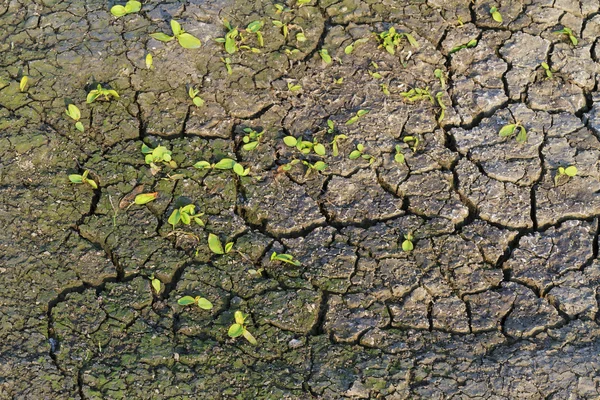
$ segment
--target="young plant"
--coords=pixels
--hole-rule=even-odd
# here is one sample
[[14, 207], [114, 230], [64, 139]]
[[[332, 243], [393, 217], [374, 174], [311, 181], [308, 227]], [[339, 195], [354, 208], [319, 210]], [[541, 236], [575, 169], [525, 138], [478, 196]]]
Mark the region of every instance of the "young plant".
[[498, 10], [498, 8], [494, 6], [495, 7], [491, 7], [489, 12], [492, 17], [493, 20], [499, 23], [501, 23], [503, 22], [503, 18], [501, 14]]
[[215, 254], [221, 255], [230, 253], [234, 244], [233, 242], [226, 243], [224, 248], [218, 236], [209, 232], [208, 241], [209, 249]]
[[434, 101], [433, 97], [429, 91], [429, 86], [424, 89], [418, 88], [413, 88], [408, 91], [400, 93], [401, 96], [411, 102], [429, 99], [433, 105]]
[[356, 149], [351, 152], [349, 156], [349, 159], [353, 160], [355, 159], [362, 158], [369, 161], [369, 164], [372, 164], [375, 160], [376, 159], [372, 156], [364, 153], [364, 145], [360, 144], [356, 145]]
[[301, 266], [301, 263], [297, 260], [291, 255], [287, 254], [279, 254], [275, 252], [273, 252], [270, 257], [270, 261], [278, 261], [290, 264], [296, 266]]
[[111, 8], [110, 11], [112, 15], [118, 18], [128, 14], [138, 12], [141, 10], [142, 4], [138, 1], [133, 0], [129, 0], [125, 6], [120, 5], [116, 5]]
[[384, 95], [389, 96], [390, 96], [391, 92], [390, 94], [389, 88], [387, 84], [382, 83], [380, 86]]
[[394, 157], [394, 161], [399, 164], [404, 164], [405, 161], [405, 157], [403, 153], [400, 145], [396, 145], [395, 148], [396, 153]]
[[441, 109], [440, 115], [439, 116], [437, 120], [439, 124], [440, 123], [441, 123], [445, 116], [445, 111], [447, 108], [447, 107], [443, 102], [442, 98], [444, 94], [444, 92], [438, 92], [435, 97], [437, 102]]
[[440, 82], [442, 91], [446, 86], [446, 76], [443, 70], [439, 69], [435, 69], [437, 70], [434, 70], [434, 75]]
[[171, 154], [173, 153], [164, 146], [159, 146], [153, 149], [144, 144], [143, 143], [141, 151], [145, 156], [145, 163], [150, 165], [152, 174], [154, 175], [160, 171], [160, 167], [157, 165], [161, 163], [170, 167], [171, 168], [177, 168], [177, 163], [173, 160], [172, 160]]
[[264, 130], [258, 132], [250, 128], [244, 128], [242, 132], [246, 133], [242, 140], [245, 143], [242, 147], [244, 150], [249, 151], [256, 149], [261, 139], [264, 134]]
[[574, 36], [573, 31], [569, 28], [565, 27], [562, 29], [554, 32], [552, 33], [563, 35], [567, 35], [573, 46], [577, 46], [578, 42], [578, 39]]
[[73, 183], [80, 184], [84, 183], [90, 185], [93, 189], [97, 189], [99, 187], [98, 186], [94, 180], [87, 178], [89, 174], [89, 170], [85, 170], [83, 174], [82, 175], [76, 174], [71, 174], [68, 176], [69, 180]]
[[[249, 33], [254, 33], [257, 37], [257, 41], [260, 47], [264, 47], [264, 39], [262, 33], [260, 30], [264, 26], [264, 22], [260, 20], [256, 20], [248, 24], [245, 30]], [[254, 49], [253, 52], [255, 52]]]
[[178, 299], [177, 303], [182, 306], [186, 306], [195, 304], [200, 308], [204, 310], [211, 310], [213, 307], [212, 303], [208, 300], [207, 299], [200, 296], [193, 297], [191, 296], [185, 296], [179, 299]]
[[384, 48], [389, 53], [393, 55], [395, 54], [395, 49], [400, 47], [403, 38], [406, 38], [409, 43], [412, 47], [418, 47], [418, 43], [411, 34], [407, 33], [402, 33], [396, 32], [395, 27], [391, 27], [386, 31], [376, 34], [376, 36], [379, 42], [378, 48]]
[[404, 235], [404, 239], [405, 239], [402, 243], [402, 250], [405, 252], [409, 252], [413, 250], [414, 248], [413, 240], [414, 240], [412, 233], [407, 233], [409, 234]]
[[331, 143], [332, 147], [332, 155], [336, 157], [339, 155], [339, 150], [338, 143], [340, 140], [347, 139], [347, 136], [344, 134], [338, 134], [340, 135], [335, 135]]
[[79, 111], [78, 107], [73, 104], [69, 104], [65, 112], [69, 117], [75, 121], [75, 128], [81, 132], [84, 132], [84, 127], [80, 120], [81, 116], [80, 109]]
[[567, 180], [577, 175], [578, 171], [576, 167], [574, 166], [561, 167], [563, 166], [559, 167], [556, 173], [554, 180], [555, 186], [559, 186], [557, 185], [561, 182], [560, 181], [565, 179]]
[[232, 338], [236, 338], [240, 336], [244, 336], [247, 341], [253, 345], [257, 345], [257, 342], [253, 335], [248, 331], [246, 327], [246, 323], [247, 315], [238, 310], [234, 313], [234, 317], [235, 323], [231, 325], [228, 331], [228, 335]]
[[326, 152], [324, 145], [318, 142], [316, 138], [311, 142], [309, 141], [304, 141], [302, 137], [296, 138], [292, 136], [287, 136], [283, 138], [283, 140], [285, 145], [289, 147], [294, 147], [298, 150], [304, 154], [308, 154], [313, 151], [320, 156], [325, 156]]
[[412, 149], [414, 153], [415, 152], [417, 151], [419, 143], [419, 138], [416, 136], [406, 136], [403, 138], [403, 142], [409, 144], [409, 147], [412, 142], [411, 150]]
[[[227, 30], [227, 32], [224, 37], [216, 38], [215, 41], [219, 43], [224, 43], [225, 51], [229, 54], [233, 54], [241, 50], [249, 50], [255, 53], [261, 53], [258, 48], [251, 47], [245, 44], [246, 40], [243, 33], [237, 28], [232, 27], [228, 20], [224, 18], [223, 24]], [[257, 40], [260, 47], [264, 46], [264, 40], [261, 32], [260, 31], [264, 24], [262, 21], [252, 21], [244, 31], [250, 33], [255, 33], [257, 36]]]
[[154, 274], [151, 274], [149, 277], [150, 282], [151, 280], [151, 285], [157, 295], [161, 292], [162, 287], [161, 286], [161, 281], [154, 276]]
[[226, 68], [228, 74], [230, 75], [232, 74], [231, 59], [228, 57], [224, 58], [221, 58], [221, 61], [225, 64], [225, 68]]
[[351, 125], [357, 122], [363, 116], [369, 113], [370, 111], [371, 110], [366, 110], [360, 109], [362, 110], [358, 110], [356, 114], [352, 117], [346, 121], [345, 125]]
[[540, 66], [543, 68], [548, 79], [552, 79], [553, 77], [553, 73], [557, 71], [553, 71], [546, 62], [542, 62]]
[[198, 169], [210, 169], [227, 170], [231, 170], [239, 176], [247, 176], [251, 170], [249, 168], [245, 168], [234, 160], [228, 158], [224, 158], [217, 163], [211, 164], [206, 161], [200, 161], [193, 165]]
[[302, 86], [297, 84], [294, 84], [290, 82], [288, 82], [287, 85], [289, 91], [294, 92], [298, 91], [302, 89]]
[[190, 86], [188, 90], [188, 94], [189, 96], [197, 107], [201, 107], [206, 103], [203, 99], [198, 96], [199, 90], [194, 88], [193, 86]]
[[205, 214], [203, 213], [196, 214], [195, 208], [195, 204], [189, 204], [178, 208], [173, 210], [173, 211], [168, 219], [168, 223], [172, 225], [174, 231], [176, 226], [180, 222], [186, 225], [191, 225], [192, 220], [200, 226], [204, 227], [205, 223], [199, 218]]
[[290, 8], [282, 4], [276, 3], [274, 6], [276, 10], [275, 11], [276, 14], [280, 14], [284, 12], [288, 12], [292, 11]]
[[28, 75], [27, 77], [26, 75], [21, 78], [19, 85], [20, 92], [24, 92], [27, 86], [28, 82]]
[[322, 49], [318, 51], [319, 54], [325, 64], [330, 64], [332, 63], [332, 59], [327, 49]]
[[457, 52], [463, 49], [476, 47], [478, 43], [477, 39], [472, 39], [467, 43], [462, 45], [456, 46], [450, 50], [449, 54], [452, 54]]
[[516, 141], [520, 143], [524, 143], [527, 139], [526, 130], [523, 125], [518, 122], [514, 124], [508, 124], [504, 126], [500, 129], [499, 134], [502, 137], [512, 137], [516, 132]]
[[313, 164], [312, 164], [307, 161], [303, 160], [302, 163], [306, 166], [308, 167], [307, 174], [307, 175], [312, 171], [317, 171], [319, 172], [323, 171], [328, 168], [328, 166], [325, 162], [321, 161], [318, 161]]
[[190, 34], [186, 32], [176, 20], [171, 20], [170, 25], [174, 36], [170, 36], [162, 32], [150, 34], [151, 37], [157, 40], [164, 42], [169, 42], [173, 40], [173, 39], [177, 39], [178, 43], [184, 48], [189, 49], [195, 49], [201, 47], [201, 41], [197, 38]]
[[153, 57], [151, 53], [148, 53], [145, 58], [145, 60], [146, 68], [150, 70], [150, 69], [154, 69], [153, 64]]
[[362, 38], [355, 41], [349, 45], [344, 48], [345, 55], [346, 54], [351, 54], [354, 50], [358, 44], [366, 43], [369, 39], [370, 38]]
[[158, 197], [158, 192], [154, 192], [150, 193], [143, 193], [136, 195], [135, 199], [133, 204], [142, 205], [144, 205], [153, 201]]
[[104, 100], [109, 101], [111, 97], [118, 98], [120, 97], [116, 91], [112, 89], [103, 88], [99, 83], [96, 89], [90, 91], [87, 97], [86, 102], [89, 104], [94, 102], [99, 96], [104, 96]]

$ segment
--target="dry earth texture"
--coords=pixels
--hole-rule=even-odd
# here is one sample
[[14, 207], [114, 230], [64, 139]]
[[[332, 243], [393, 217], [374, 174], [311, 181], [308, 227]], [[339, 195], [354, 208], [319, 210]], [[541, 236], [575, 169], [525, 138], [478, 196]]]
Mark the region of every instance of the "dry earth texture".
[[[600, 399], [600, 262], [598, 252], [600, 197], [600, 112], [599, 71], [600, 2], [596, 0], [298, 0], [278, 6], [269, 0], [147, 0], [139, 11], [116, 18], [109, 12], [115, 2], [72, 0], [2, 0], [0, 10], [0, 399]], [[171, 33], [171, 19], [203, 43], [197, 50], [151, 38], [150, 33]], [[227, 336], [237, 310], [249, 314], [244, 325], [259, 344]], [[167, 147], [175, 163], [146, 164], [141, 145]], [[174, 210], [192, 203], [201, 223], [168, 223]], [[225, 158], [233, 159], [249, 172], [194, 167], [200, 160], [213, 164]], [[234, 245], [229, 254], [213, 254], [207, 243], [209, 232]], [[214, 304], [211, 310], [177, 304], [182, 296], [202, 296]], [[86, 104], [86, 96], [100, 84], [120, 94]], [[396, 28], [396, 45], [381, 47], [377, 34]], [[83, 133], [65, 113], [68, 103], [78, 106]], [[86, 171], [97, 185], [70, 183], [68, 176]], [[284, 144], [285, 136], [302, 137], [309, 153]], [[229, 33], [225, 20], [242, 35], [225, 43], [214, 40]], [[254, 150], [243, 140], [250, 130], [262, 133]], [[154, 202], [134, 204], [136, 194], [157, 192]], [[291, 255], [300, 265], [270, 259], [273, 252]], [[572, 165], [578, 169], [574, 177], [559, 172]], [[402, 248], [409, 234], [415, 249]], [[189, 97], [190, 86], [204, 102]]]

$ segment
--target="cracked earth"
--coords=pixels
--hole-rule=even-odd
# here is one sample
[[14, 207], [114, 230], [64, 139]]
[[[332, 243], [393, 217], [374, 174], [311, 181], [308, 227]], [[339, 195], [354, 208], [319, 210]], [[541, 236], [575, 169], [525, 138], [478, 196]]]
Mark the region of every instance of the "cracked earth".
[[[105, 1], [47, 0], [2, 0], [0, 8], [0, 399], [600, 399], [600, 260], [598, 256], [600, 201], [599, 0], [314, 0], [279, 14], [270, 0], [148, 0], [139, 12], [115, 19]], [[246, 51], [228, 55], [215, 39], [224, 35], [223, 18], [242, 28], [254, 20], [264, 20], [264, 46], [259, 54]], [[285, 172], [281, 167], [296, 158], [317, 162], [317, 156], [301, 157], [281, 139], [290, 135], [327, 144], [326, 170], [309, 172], [301, 162]], [[168, 32], [171, 18], [202, 41], [201, 49], [191, 50], [151, 39], [149, 33]], [[152, 174], [140, 150], [143, 144], [170, 148], [179, 167]], [[412, 34], [420, 47], [402, 44], [394, 56], [379, 47], [373, 34], [392, 27]], [[193, 202], [207, 224], [180, 227], [175, 235], [167, 220], [174, 208]], [[250, 176], [193, 168], [197, 160], [217, 161], [227, 156], [250, 168]], [[448, 109], [438, 124], [440, 107], [427, 101], [409, 102], [399, 94], [415, 86], [439, 93]], [[226, 336], [236, 309], [249, 314], [248, 326], [259, 345]], [[86, 95], [98, 82], [117, 90], [121, 98], [85, 104]], [[232, 253], [215, 256], [207, 246], [208, 232], [235, 243]], [[518, 122], [528, 130], [526, 143], [497, 134], [504, 125]], [[265, 131], [257, 150], [242, 150], [244, 127]], [[176, 304], [185, 295], [207, 297], [215, 306], [209, 311]], [[63, 111], [70, 101], [80, 108], [85, 132], [78, 132]], [[88, 170], [99, 188], [71, 184], [66, 176]], [[332, 155], [327, 120], [348, 138], [339, 141], [339, 156]], [[156, 202], [128, 207], [137, 192], [159, 192]], [[293, 254], [301, 266], [270, 261], [271, 252]], [[347, 158], [359, 143], [375, 161]], [[196, 108], [186, 92], [193, 84], [206, 103]], [[577, 166], [577, 176], [555, 178], [559, 167]], [[403, 235], [414, 235], [414, 251], [402, 251]], [[344, 123], [360, 109], [371, 110], [352, 126]], [[494, 4], [502, 12], [503, 24], [493, 21], [489, 11]], [[279, 19], [291, 27], [287, 37], [270, 21]], [[370, 38], [347, 55], [343, 48], [361, 38]], [[151, 289], [150, 275], [163, 282], [160, 294]], [[579, 43], [554, 31], [570, 27]], [[326, 48], [334, 61], [326, 65], [318, 53]], [[394, 161], [397, 145], [406, 158], [403, 164]], [[154, 55], [154, 70], [145, 67], [147, 53]], [[28, 89], [20, 92], [19, 79], [28, 75]], [[476, 38], [476, 47], [451, 51]], [[540, 63], [546, 62], [555, 74], [549, 79]], [[446, 85], [433, 75], [436, 69], [444, 71]], [[231, 75], [221, 58], [231, 57]]]

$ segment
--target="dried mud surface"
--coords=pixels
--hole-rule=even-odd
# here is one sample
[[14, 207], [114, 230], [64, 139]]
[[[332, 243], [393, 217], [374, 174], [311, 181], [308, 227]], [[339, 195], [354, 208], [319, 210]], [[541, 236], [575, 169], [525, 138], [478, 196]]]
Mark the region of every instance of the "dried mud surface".
[[[64, 0], [1, 0], [0, 9], [0, 399], [600, 399], [600, 262], [598, 255], [600, 200], [600, 115], [599, 68], [600, 4], [599, 0], [405, 0], [315, 0], [279, 14], [270, 0], [145, 1], [141, 12], [116, 19], [108, 12], [113, 2]], [[264, 20], [262, 53], [243, 51], [229, 56], [215, 38], [225, 35], [224, 18], [243, 28], [253, 20]], [[280, 168], [300, 154], [282, 143], [287, 134], [327, 144], [326, 171], [308, 173], [302, 162], [286, 172]], [[167, 31], [172, 18], [203, 42], [200, 49], [190, 50], [151, 39], [149, 33]], [[140, 150], [142, 143], [169, 147], [178, 166], [152, 175]], [[393, 27], [416, 37], [418, 49], [404, 43], [393, 56], [377, 46], [373, 33]], [[177, 234], [167, 221], [174, 207], [193, 202], [207, 224], [178, 227]], [[196, 170], [192, 165], [201, 160], [215, 161], [231, 157], [252, 171], [241, 178], [228, 171]], [[249, 313], [248, 326], [259, 345], [226, 336], [236, 309]], [[415, 86], [440, 94], [448, 109], [439, 124], [440, 107], [427, 101], [408, 102], [399, 94]], [[86, 94], [99, 83], [117, 90], [121, 98], [85, 104]], [[181, 295], [203, 295], [215, 305], [209, 312], [176, 304]], [[526, 143], [497, 135], [501, 127], [518, 120], [528, 131]], [[214, 255], [207, 246], [208, 232], [235, 243], [231, 254]], [[121, 207], [136, 191], [159, 192], [159, 199], [144, 206]], [[243, 150], [244, 127], [265, 131], [257, 150]], [[78, 132], [63, 110], [69, 101], [80, 107], [85, 133]], [[70, 184], [66, 176], [88, 169], [100, 187]], [[339, 141], [340, 156], [332, 156], [327, 120], [349, 138]], [[271, 252], [292, 254], [302, 263], [300, 267], [270, 261]], [[187, 94], [187, 85], [196, 85], [206, 104], [196, 108]], [[376, 161], [347, 159], [359, 142]], [[576, 177], [554, 180], [559, 166], [577, 165]], [[568, 26], [579, 40], [576, 46], [555, 31]], [[402, 252], [403, 237], [414, 235], [414, 251]], [[371, 110], [354, 125], [344, 123], [360, 109]], [[498, 5], [505, 22], [495, 23], [488, 10]], [[271, 22], [275, 19], [290, 25], [288, 38]], [[163, 282], [160, 295], [150, 288], [152, 274]], [[346, 55], [343, 48], [362, 38], [371, 38]], [[415, 152], [403, 139], [409, 135], [420, 139]], [[452, 49], [475, 39], [477, 46], [452, 53]], [[443, 87], [432, 71], [442, 69], [448, 82]], [[326, 48], [334, 61], [327, 65], [318, 54]], [[540, 65], [544, 61], [556, 72], [550, 80]], [[395, 163], [396, 144], [400, 146], [406, 162]], [[154, 70], [145, 68], [146, 53], [154, 55]], [[23, 93], [18, 82], [24, 74], [30, 79]], [[224, 57], [231, 57], [232, 74], [226, 72]], [[262, 268], [262, 277], [248, 273]]]

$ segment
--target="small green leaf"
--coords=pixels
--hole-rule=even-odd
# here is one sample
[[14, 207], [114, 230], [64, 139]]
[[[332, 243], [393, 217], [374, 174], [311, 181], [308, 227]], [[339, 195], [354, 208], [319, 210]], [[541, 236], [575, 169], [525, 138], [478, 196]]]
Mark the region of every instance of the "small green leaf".
[[73, 120], [77, 121], [81, 118], [81, 114], [79, 109], [78, 108], [78, 107], [73, 104], [69, 104], [66, 112], [68, 116], [72, 118]]
[[225, 252], [218, 236], [214, 234], [210, 233], [209, 232], [208, 240], [208, 244], [210, 249], [213, 253], [221, 255], [226, 253]]
[[503, 21], [503, 19], [501, 13], [497, 11], [493, 11], [495, 12], [492, 12], [492, 16], [493, 20], [499, 23], [502, 23]]
[[284, 143], [289, 147], [294, 147], [296, 146], [298, 142], [296, 138], [292, 136], [287, 136], [283, 138]]
[[191, 222], [191, 218], [189, 214], [185, 212], [181, 211], [180, 218], [182, 223], [186, 225], [189, 225]]
[[242, 312], [238, 310], [234, 314], [234, 318], [236, 323], [242, 325], [245, 323], [245, 320], [247, 316]]
[[234, 38], [228, 35], [227, 35], [225, 39], [225, 48], [226, 52], [230, 54], [234, 54], [237, 50], [237, 47]]
[[194, 166], [195, 168], [200, 169], [209, 169], [211, 166], [209, 162], [205, 161], [200, 161], [194, 164]]
[[226, 244], [224, 249], [226, 254], [231, 252], [232, 249], [234, 244], [233, 242], [230, 242], [226, 243]]
[[402, 250], [406, 252], [409, 252], [413, 250], [414, 248], [412, 241], [408, 240], [404, 240], [402, 244]]
[[369, 110], [362, 110], [362, 109], [358, 111], [357, 114], [358, 117], [361, 117], [369, 113], [371, 111]]
[[179, 222], [181, 218], [181, 213], [179, 209], [174, 209], [167, 222], [173, 226], [173, 229]]
[[244, 328], [242, 333], [244, 337], [249, 343], [253, 345], [257, 345], [257, 342], [253, 335], [246, 329]]
[[254, 21], [249, 24], [248, 25], [246, 29], [248, 31], [254, 33], [258, 32], [263, 26], [264, 25], [263, 21], [257, 20], [255, 21]]
[[161, 281], [155, 278], [154, 277], [151, 281], [152, 286], [157, 294], [159, 294], [161, 290]]
[[138, 194], [135, 198], [134, 202], [139, 205], [143, 205], [155, 200], [158, 196], [158, 192], [154, 192], [152, 193], [148, 193]]
[[73, 183], [83, 183], [83, 176], [78, 174], [72, 174], [68, 176], [69, 180]]
[[142, 5], [139, 1], [133, 0], [131, 0], [126, 3], [125, 8], [127, 13], [132, 13], [139, 12], [141, 9]]
[[202, 98], [198, 97], [194, 97], [193, 100], [194, 105], [196, 105], [198, 107], [202, 107], [205, 103], [205, 102]]
[[360, 118], [356, 115], [350, 118], [350, 119], [346, 121], [345, 125], [350, 125], [356, 123], [359, 119]]
[[354, 50], [354, 44], [352, 44], [347, 46], [346, 46], [344, 50], [345, 54], [351, 54]]
[[234, 338], [238, 337], [242, 335], [244, 330], [243, 325], [235, 323], [236, 324], [231, 325], [228, 331], [228, 336]]
[[196, 300], [191, 296], [185, 296], [177, 300], [177, 302], [178, 304], [184, 306], [190, 305], [196, 303]]
[[164, 42], [168, 42], [173, 40], [175, 38], [159, 31], [158, 33], [154, 33], [150, 34], [151, 37], [157, 40]]
[[170, 23], [171, 28], [173, 33], [176, 37], [182, 34], [183, 33], [183, 29], [182, 29], [180, 24], [175, 20], [171, 20]]
[[329, 65], [332, 61], [332, 59], [328, 52], [329, 51], [325, 49], [321, 49], [320, 51], [319, 49], [319, 54], [324, 62]]
[[574, 35], [570, 34], [569, 33], [569, 38], [574, 46], [577, 46], [578, 42], [577, 38]]
[[214, 166], [215, 169], [226, 170], [232, 169], [236, 163], [235, 161], [229, 158], [223, 158], [223, 159], [216, 163]]
[[125, 7], [121, 5], [114, 5], [110, 10], [111, 14], [116, 17], [118, 18], [123, 16], [127, 14], [127, 11]]
[[142, 144], [141, 152], [144, 154], [148, 154], [152, 153], [153, 149], [152, 149], [145, 144]]
[[77, 121], [75, 125], [76, 129], [80, 131], [80, 132], [84, 132], [84, 126], [81, 121]]
[[213, 308], [213, 304], [208, 300], [207, 299], [202, 297], [198, 297], [197, 299], [197, 303], [198, 307], [204, 310], [210, 310]]
[[322, 171], [325, 170], [328, 166], [325, 162], [321, 161], [316, 161], [313, 167], [318, 171]]
[[317, 155], [324, 156], [325, 156], [326, 152], [325, 146], [323, 144], [317, 143], [313, 148], [313, 149]]
[[350, 153], [349, 158], [350, 159], [352, 160], [357, 159], [361, 156], [361, 152], [357, 150], [355, 150]]
[[505, 137], [509, 136], [513, 134], [516, 127], [516, 124], [510, 124], [506, 125], [500, 129], [499, 134], [501, 137]]
[[240, 176], [244, 176], [244, 168], [241, 164], [237, 163], [235, 163], [233, 167], [233, 172]]
[[396, 153], [394, 157], [395, 162], [400, 163], [398, 164], [403, 164], [405, 161], [405, 156], [401, 153]]
[[564, 169], [564, 174], [565, 174], [570, 177], [573, 177], [577, 175], [578, 171], [576, 167], [574, 166], [570, 166]]
[[520, 132], [518, 133], [516, 137], [516, 141], [519, 143], [523, 143], [526, 142], [527, 139], [526, 132], [525, 128], [521, 126], [520, 128]]
[[97, 90], [93, 90], [87, 95], [86, 102], [89, 104], [95, 101], [100, 95], [100, 94]]
[[145, 60], [146, 68], [148, 69], [152, 69], [153, 67], [153, 58], [152, 54], [148, 53], [146, 56]]
[[199, 39], [188, 33], [183, 33], [178, 36], [177, 37], [179, 43], [183, 48], [190, 49], [195, 49], [200, 47], [201, 46], [201, 42]]

